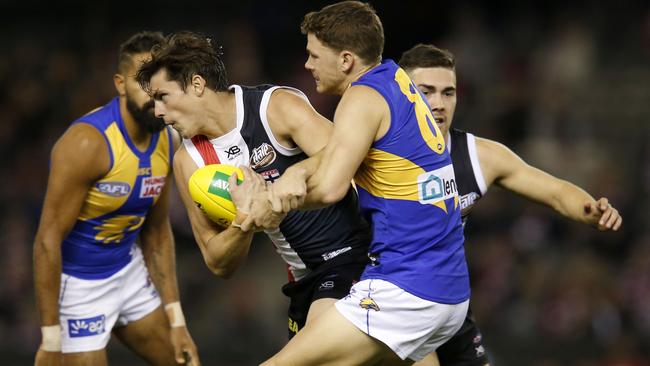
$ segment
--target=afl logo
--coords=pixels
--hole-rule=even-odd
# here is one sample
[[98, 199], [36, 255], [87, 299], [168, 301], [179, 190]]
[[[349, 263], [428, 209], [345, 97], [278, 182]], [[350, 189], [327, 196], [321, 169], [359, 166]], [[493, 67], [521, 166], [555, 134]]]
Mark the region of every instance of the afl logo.
[[115, 197], [125, 196], [129, 194], [131, 190], [130, 185], [124, 182], [100, 182], [95, 185], [98, 191], [107, 195]]
[[263, 144], [253, 149], [250, 160], [250, 167], [254, 170], [265, 167], [273, 163], [276, 157], [276, 153], [272, 146], [267, 143], [263, 143]]

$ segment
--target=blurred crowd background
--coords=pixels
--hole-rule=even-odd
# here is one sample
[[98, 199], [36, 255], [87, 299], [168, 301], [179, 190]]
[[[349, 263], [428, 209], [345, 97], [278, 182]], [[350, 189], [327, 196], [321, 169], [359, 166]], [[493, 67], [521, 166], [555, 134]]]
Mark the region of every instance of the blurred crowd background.
[[[633, 366], [650, 365], [650, 143], [650, 5], [646, 2], [519, 2], [511, 1], [469, 2], [372, 1], [384, 23], [386, 37], [385, 58], [399, 59], [402, 52], [419, 42], [433, 42], [457, 55], [459, 88], [455, 126], [504, 143], [530, 163], [579, 185], [596, 197], [608, 197], [625, 218], [621, 232], [601, 234], [592, 228], [562, 219], [552, 211], [495, 188], [478, 205], [466, 228], [466, 245], [472, 280], [474, 311], [494, 365], [530, 365]], [[137, 30], [160, 30], [166, 33], [187, 29], [206, 33], [223, 45], [231, 83], [247, 84], [272, 83], [302, 88], [322, 114], [331, 118], [338, 99], [316, 94], [311, 75], [303, 69], [305, 40], [298, 28], [303, 15], [326, 4], [322, 1], [155, 2], [97, 1], [80, 3], [65, 1], [44, 5], [37, 1], [1, 2], [0, 7], [0, 153], [0, 307], [0, 352], [2, 365], [29, 365], [41, 338], [32, 285], [32, 245], [47, 181], [49, 150], [72, 120], [107, 101], [116, 93], [112, 84], [118, 45]], [[279, 291], [286, 278], [283, 265], [266, 238], [257, 237], [246, 266], [230, 280], [216, 279], [205, 267], [190, 230], [182, 203], [175, 197], [171, 213], [177, 241], [178, 275], [186, 317], [205, 365], [252, 365], [274, 353], [286, 342], [286, 300]], [[112, 365], [137, 365], [141, 362], [116, 342], [111, 342], [109, 355]]]

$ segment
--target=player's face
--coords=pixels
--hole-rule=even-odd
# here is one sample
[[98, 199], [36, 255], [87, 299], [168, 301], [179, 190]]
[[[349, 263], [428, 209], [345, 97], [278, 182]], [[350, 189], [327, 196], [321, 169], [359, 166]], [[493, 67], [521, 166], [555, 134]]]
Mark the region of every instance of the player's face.
[[439, 67], [433, 67], [431, 68], [416, 68], [410, 71], [409, 75], [414, 83], [425, 96], [430, 106], [437, 124], [443, 136], [447, 136], [454, 114], [457, 100], [456, 91], [456, 76], [455, 71], [447, 68]]
[[345, 75], [340, 71], [339, 64], [339, 53], [326, 46], [313, 34], [309, 33], [307, 37], [307, 45], [306, 50], [308, 54], [308, 58], [305, 64], [305, 68], [310, 71], [316, 83], [316, 88], [318, 93], [341, 94], [345, 87], [340, 84], [344, 81]]
[[136, 80], [135, 75], [139, 66], [150, 59], [151, 55], [147, 52], [133, 55], [131, 66], [125, 71], [124, 80], [126, 107], [129, 112], [138, 124], [139, 124], [148, 131], [153, 133], [159, 131], [165, 126], [161, 119], [155, 117], [154, 112], [154, 103], [150, 96], [144, 91]]
[[161, 69], [154, 74], [150, 81], [150, 86], [154, 102], [155, 117], [162, 118], [166, 125], [169, 125], [180, 133], [183, 138], [190, 138], [198, 134], [197, 127], [197, 121], [199, 106], [194, 93], [188, 93], [182, 89], [178, 82], [169, 80], [165, 69]]

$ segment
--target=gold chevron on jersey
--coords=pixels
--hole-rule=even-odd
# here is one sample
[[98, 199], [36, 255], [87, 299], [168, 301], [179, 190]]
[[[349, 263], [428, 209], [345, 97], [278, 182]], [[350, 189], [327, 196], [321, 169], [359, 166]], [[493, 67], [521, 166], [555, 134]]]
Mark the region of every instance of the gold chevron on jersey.
[[[437, 181], [446, 181], [450, 185], [453, 177], [453, 169], [451, 165], [432, 172], [427, 172], [416, 164], [403, 157], [372, 147], [354, 177], [355, 183], [373, 196], [388, 199], [395, 199], [419, 202], [423, 204], [432, 204], [447, 212], [445, 199], [454, 197], [454, 208], [458, 207], [459, 199], [454, 181], [453, 187], [449, 187], [449, 192], [444, 193], [444, 184], [442, 194], [440, 188], [436, 189], [429, 187]], [[436, 175], [441, 173], [442, 177]]]

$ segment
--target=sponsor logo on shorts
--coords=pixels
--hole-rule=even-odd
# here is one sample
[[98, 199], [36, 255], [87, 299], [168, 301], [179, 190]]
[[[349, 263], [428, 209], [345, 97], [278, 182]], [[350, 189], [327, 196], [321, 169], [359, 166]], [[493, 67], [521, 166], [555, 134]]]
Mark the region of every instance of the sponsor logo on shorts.
[[474, 347], [476, 352], [476, 356], [477, 358], [481, 357], [485, 354], [485, 350], [483, 346], [481, 345]]
[[442, 168], [429, 172], [424, 173], [419, 175], [417, 180], [418, 184], [418, 188], [419, 202], [423, 204], [430, 204], [439, 202], [451, 198], [458, 195], [458, 191], [453, 168], [453, 165], [450, 164]]
[[325, 281], [321, 283], [318, 289], [318, 291], [322, 291], [327, 290], [334, 288], [334, 281]]
[[376, 302], [372, 299], [368, 297], [365, 297], [360, 301], [359, 306], [364, 309], [371, 310], [380, 311], [380, 309]]
[[299, 331], [299, 327], [297, 321], [295, 321], [289, 317], [288, 320], [288, 328], [291, 333], [295, 334]]
[[350, 250], [351, 250], [351, 247], [344, 247], [328, 253], [322, 254], [323, 259], [326, 261], [331, 259], [337, 256]]
[[265, 167], [273, 163], [276, 158], [276, 153], [272, 146], [265, 142], [261, 145], [253, 149], [250, 160], [250, 165], [253, 170]]
[[99, 182], [95, 185], [98, 191], [104, 194], [115, 197], [119, 197], [128, 195], [131, 191], [131, 188], [129, 184], [124, 182]]
[[96, 335], [101, 334], [105, 332], [105, 315], [100, 315], [95, 317], [80, 319], [68, 319], [68, 329], [70, 337], [83, 337]]
[[165, 184], [166, 178], [165, 176], [156, 176], [154, 177], [147, 177], [142, 179], [142, 183], [140, 193], [140, 198], [153, 198], [159, 196]]

